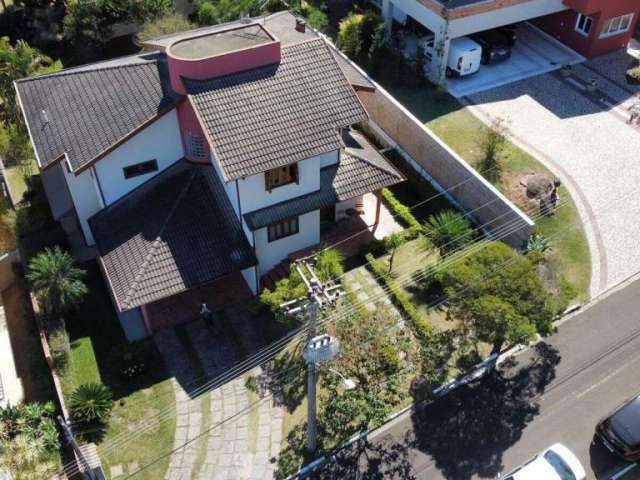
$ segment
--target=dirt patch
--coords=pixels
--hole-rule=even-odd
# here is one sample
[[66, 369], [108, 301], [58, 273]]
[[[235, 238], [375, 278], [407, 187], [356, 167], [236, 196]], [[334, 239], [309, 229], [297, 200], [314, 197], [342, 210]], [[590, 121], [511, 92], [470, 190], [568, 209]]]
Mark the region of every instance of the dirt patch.
[[517, 172], [505, 172], [502, 177], [502, 192], [518, 207], [529, 215], [535, 215], [539, 206], [539, 202], [535, 200], [532, 200], [527, 197], [525, 184], [528, 177], [533, 174], [538, 173], [533, 171], [529, 172], [515, 171]]

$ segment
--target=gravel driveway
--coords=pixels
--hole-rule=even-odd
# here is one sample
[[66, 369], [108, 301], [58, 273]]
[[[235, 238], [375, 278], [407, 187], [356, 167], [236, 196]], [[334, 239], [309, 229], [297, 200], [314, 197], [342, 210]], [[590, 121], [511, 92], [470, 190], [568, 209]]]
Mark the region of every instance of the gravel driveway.
[[[504, 118], [515, 141], [549, 167], [568, 187], [578, 207], [586, 229], [592, 253], [592, 295], [640, 270], [640, 226], [638, 186], [640, 182], [640, 130], [625, 123], [625, 109], [633, 100], [633, 94], [637, 91], [627, 86], [623, 79], [622, 73], [629, 60], [625, 53], [617, 53], [574, 67], [573, 80], [567, 81], [556, 73], [550, 73], [467, 97], [473, 111], [485, 120], [496, 117]], [[602, 95], [593, 96], [579, 88], [579, 83], [596, 79], [602, 91]], [[605, 105], [603, 101], [604, 97], [615, 108]]]

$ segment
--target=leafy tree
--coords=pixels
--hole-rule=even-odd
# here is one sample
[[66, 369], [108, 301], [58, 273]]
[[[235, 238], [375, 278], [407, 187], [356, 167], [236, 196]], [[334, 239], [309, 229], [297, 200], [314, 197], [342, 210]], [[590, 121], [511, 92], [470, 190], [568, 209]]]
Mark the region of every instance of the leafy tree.
[[22, 166], [31, 162], [33, 155], [29, 138], [26, 130], [17, 123], [8, 123], [0, 121], [0, 156], [5, 163], [5, 166]]
[[77, 306], [87, 293], [87, 288], [82, 279], [86, 272], [76, 266], [73, 257], [56, 246], [52, 249], [48, 248], [38, 254], [30, 261], [27, 277], [32, 285], [41, 308], [54, 319]]
[[357, 59], [361, 53], [363, 44], [361, 36], [362, 26], [364, 15], [360, 14], [352, 13], [342, 20], [339, 25], [339, 33], [340, 49], [348, 56], [352, 58]]
[[436, 214], [430, 216], [424, 224], [424, 233], [429, 242], [440, 250], [441, 255], [445, 256], [462, 248], [474, 239], [474, 231], [469, 221], [461, 213], [451, 210], [445, 210]]
[[18, 40], [15, 45], [11, 44], [8, 37], [0, 37], [0, 120], [22, 126], [22, 118], [16, 102], [16, 95], [13, 84], [15, 80], [62, 69], [61, 61], [54, 61], [22, 40]]
[[499, 156], [503, 148], [506, 141], [505, 135], [506, 131], [503, 119], [497, 117], [485, 131], [481, 146], [483, 157], [480, 166], [480, 171], [484, 177], [492, 183], [496, 183], [500, 181], [502, 174], [502, 164]]
[[195, 7], [195, 11], [197, 20], [200, 25], [212, 25], [237, 20], [243, 15], [247, 14], [253, 16], [261, 12], [260, 3], [256, 0], [196, 0]]
[[175, 13], [157, 18], [147, 23], [144, 27], [142, 31], [138, 34], [138, 38], [142, 41], [144, 41], [164, 35], [178, 32], [187, 31], [197, 27], [179, 14]]
[[105, 422], [108, 418], [111, 412], [113, 405], [113, 396], [111, 390], [105, 385], [91, 382], [79, 385], [72, 394], [70, 400], [70, 410], [72, 417], [78, 421], [86, 423], [99, 422]]
[[389, 262], [389, 268], [388, 273], [392, 272], [394, 259], [397, 249], [405, 242], [401, 234], [397, 232], [393, 232], [384, 239], [385, 246], [390, 253]]
[[551, 299], [531, 262], [502, 242], [492, 242], [458, 262], [454, 262], [436, 274], [436, 280], [440, 282], [448, 299], [447, 315], [449, 319], [462, 321], [467, 330], [474, 333], [478, 340], [491, 344], [494, 352], [499, 352], [505, 342], [525, 342], [531, 340], [536, 332], [547, 336], [551, 331], [551, 322], [555, 313], [551, 306]]
[[[137, 21], [142, 22], [149, 22], [161, 18], [165, 18], [173, 16], [179, 16], [178, 14], [172, 13], [174, 5], [172, 0], [142, 0], [136, 13], [138, 18]], [[188, 28], [183, 29], [188, 30], [193, 27]], [[174, 32], [166, 32], [170, 34]], [[186, 23], [191, 24], [185, 20]]]
[[329, 19], [326, 13], [319, 9], [309, 5], [306, 12], [305, 16], [309, 25], [315, 29], [319, 31], [323, 31], [328, 27], [329, 23]]

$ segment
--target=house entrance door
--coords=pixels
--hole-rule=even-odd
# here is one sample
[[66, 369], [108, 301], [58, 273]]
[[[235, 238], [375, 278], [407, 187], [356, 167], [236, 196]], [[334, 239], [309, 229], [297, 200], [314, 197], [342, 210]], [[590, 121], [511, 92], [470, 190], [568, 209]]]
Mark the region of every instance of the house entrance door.
[[335, 204], [328, 207], [325, 207], [320, 210], [320, 222], [324, 224], [324, 223], [328, 223], [336, 221], [335, 220]]

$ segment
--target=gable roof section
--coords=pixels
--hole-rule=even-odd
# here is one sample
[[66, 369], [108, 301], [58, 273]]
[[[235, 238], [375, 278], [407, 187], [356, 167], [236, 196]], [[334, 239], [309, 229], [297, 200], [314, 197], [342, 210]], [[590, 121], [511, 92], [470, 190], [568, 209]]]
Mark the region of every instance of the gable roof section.
[[223, 188], [212, 167], [180, 161], [94, 216], [89, 221], [111, 288], [120, 310], [126, 310], [209, 283], [223, 276], [256, 265], [257, 261]]
[[358, 155], [356, 151], [348, 149], [343, 151], [339, 163], [323, 168], [320, 173], [321, 187], [318, 191], [251, 212], [244, 214], [245, 221], [251, 230], [256, 230], [291, 217], [303, 214], [389, 186], [403, 181], [404, 177], [389, 164], [380, 154], [376, 152], [378, 158], [371, 160], [372, 155], [366, 157]]
[[210, 80], [184, 80], [189, 94], [209, 135], [215, 154], [221, 165], [226, 181], [266, 171], [270, 169], [299, 161], [340, 148], [338, 129], [366, 120], [368, 116], [323, 39], [315, 39], [282, 47], [282, 59], [280, 63]]
[[180, 97], [170, 89], [166, 64], [159, 54], [147, 54], [75, 68], [52, 74], [17, 81], [16, 86], [41, 167], [46, 167], [67, 153], [73, 171], [80, 169], [147, 122], [152, 120], [172, 106]]

